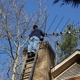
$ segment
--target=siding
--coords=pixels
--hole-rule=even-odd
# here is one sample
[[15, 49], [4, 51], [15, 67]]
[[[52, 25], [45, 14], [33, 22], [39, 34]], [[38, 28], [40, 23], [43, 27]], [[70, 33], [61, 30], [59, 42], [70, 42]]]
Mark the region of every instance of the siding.
[[[53, 80], [64, 80], [78, 76], [80, 76], [80, 64], [74, 63], [74, 64], [62, 73]], [[79, 78], [79, 80], [80, 80], [80, 79]]]
[[69, 79], [65, 79], [68, 80], [80, 80], [80, 76], [72, 78]]

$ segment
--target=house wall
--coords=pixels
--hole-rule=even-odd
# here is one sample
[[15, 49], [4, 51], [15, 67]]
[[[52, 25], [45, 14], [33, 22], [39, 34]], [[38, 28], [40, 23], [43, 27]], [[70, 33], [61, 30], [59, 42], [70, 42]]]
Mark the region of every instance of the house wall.
[[[61, 73], [59, 76], [56, 77], [56, 79], [53, 80], [77, 80], [77, 78], [75, 78], [76, 76], [80, 76], [80, 64], [77, 63], [74, 63], [72, 66], [65, 70], [63, 73]], [[78, 80], [80, 80], [80, 79], [78, 79]], [[79, 78], [80, 78], [80, 77]], [[74, 79], [73, 78], [74, 78]]]
[[77, 76], [77, 77], [66, 79], [67, 80], [80, 80], [80, 76]]

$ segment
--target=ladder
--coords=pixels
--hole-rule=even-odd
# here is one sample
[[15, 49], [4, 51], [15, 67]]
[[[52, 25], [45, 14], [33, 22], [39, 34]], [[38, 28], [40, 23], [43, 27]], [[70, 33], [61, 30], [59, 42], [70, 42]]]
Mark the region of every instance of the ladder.
[[37, 59], [38, 55], [38, 53], [34, 54], [36, 55], [33, 55], [30, 57], [27, 56], [26, 59], [22, 73], [21, 78], [21, 80], [32, 80], [33, 78], [34, 71]]

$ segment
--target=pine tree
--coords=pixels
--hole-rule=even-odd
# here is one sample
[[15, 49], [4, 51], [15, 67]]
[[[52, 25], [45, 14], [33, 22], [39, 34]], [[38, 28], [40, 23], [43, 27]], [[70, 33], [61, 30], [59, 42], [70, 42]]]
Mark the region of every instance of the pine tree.
[[62, 42], [60, 44], [61, 49], [62, 53], [65, 53], [63, 54], [67, 56], [66, 57], [70, 55], [76, 48], [78, 44], [78, 40], [76, 34], [75, 35], [76, 31], [76, 28], [75, 30], [72, 24], [68, 24], [70, 25], [67, 25], [67, 30], [64, 31], [64, 34], [62, 38]]

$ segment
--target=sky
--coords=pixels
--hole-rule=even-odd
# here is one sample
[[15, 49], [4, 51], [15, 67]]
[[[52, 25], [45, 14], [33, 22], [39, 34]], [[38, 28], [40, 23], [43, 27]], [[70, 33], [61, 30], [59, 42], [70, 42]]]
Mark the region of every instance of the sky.
[[[44, 31], [48, 34], [52, 33], [50, 34], [54, 33], [52, 32], [57, 33], [62, 32], [67, 29], [67, 24], [74, 24], [75, 28], [76, 27], [80, 25], [80, 6], [77, 8], [72, 7], [72, 4], [69, 4], [61, 6], [61, 2], [60, 2], [56, 4], [52, 5], [54, 0], [47, 0], [46, 4], [43, 5], [46, 6], [47, 10], [47, 14], [49, 15], [47, 19], [46, 26], [46, 31]], [[28, 0], [26, 1], [26, 5], [25, 9], [28, 14], [28, 16], [33, 13], [38, 11], [37, 4], [36, 5], [36, 0]], [[60, 36], [58, 37], [54, 36], [50, 36], [46, 38], [43, 40], [48, 40], [53, 49], [56, 54], [58, 53], [59, 55], [60, 53], [59, 49], [57, 49], [56, 44], [55, 44], [58, 39], [58, 43], [60, 41], [61, 37]], [[77, 47], [77, 49], [80, 49], [80, 43]], [[53, 21], [54, 21], [53, 25], [52, 23]], [[58, 59], [60, 60], [59, 57]], [[52, 24], [52, 26], [50, 25]]]
[[[64, 28], [64, 31], [67, 27], [66, 28], [66, 23], [69, 24], [73, 23], [75, 26], [79, 25], [80, 23], [80, 7], [76, 8], [72, 7], [72, 4], [64, 5], [61, 7], [59, 6], [61, 6], [61, 2], [60, 2], [56, 4], [52, 5], [53, 1], [54, 0], [47, 0], [47, 1], [45, 5], [47, 9], [47, 14], [49, 15], [47, 19], [46, 31], [44, 31], [48, 34], [55, 32], [55, 33], [58, 32], [62, 32]], [[26, 0], [26, 4], [25, 9], [28, 14], [29, 15], [33, 13], [34, 11], [37, 12], [38, 10], [37, 11], [38, 8], [37, 7], [36, 0]], [[54, 43], [56, 40], [56, 38], [54, 38], [53, 41], [51, 39], [51, 43], [53, 43], [52, 47], [54, 47], [55, 43]], [[52, 24], [52, 22], [54, 19], [54, 23]], [[55, 18], [56, 16], [56, 20]], [[51, 23], [52, 25], [51, 27]]]
[[[73, 8], [71, 4], [69, 5], [62, 5], [64, 6], [60, 7], [61, 2], [60, 2], [56, 4], [52, 5], [53, 1], [54, 0], [47, 0], [46, 5], [45, 5], [47, 8], [47, 14], [49, 15], [47, 21], [47, 27], [46, 32], [47, 30], [50, 26], [55, 17], [56, 16], [57, 16], [53, 24], [50, 29], [50, 31], [50, 32], [53, 32], [55, 30], [58, 24], [59, 24], [60, 25], [58, 27], [59, 31], [63, 31], [62, 30], [67, 21], [69, 20], [68, 24], [69, 23], [73, 23], [73, 21], [75, 26], [79, 21], [80, 23], [80, 7], [78, 8]], [[34, 12], [35, 11], [36, 12], [37, 11], [37, 7], [36, 0], [27, 0], [26, 3], [26, 7], [25, 7], [27, 12], [29, 13], [27, 14], [30, 14]], [[62, 19], [61, 23], [60, 24], [59, 23], [60, 21]], [[70, 17], [70, 21], [69, 19]], [[63, 20], [62, 18], [63, 17]], [[54, 30], [52, 31], [51, 30], [52, 30]]]
[[[60, 31], [61, 32], [64, 26], [65, 26], [65, 30], [66, 28], [65, 23], [66, 25], [66, 23], [69, 19], [69, 22], [67, 24], [75, 22], [74, 23], [74, 25], [78, 25], [78, 22], [80, 22], [80, 7], [78, 8], [73, 8], [70, 3], [70, 5], [62, 5], [64, 6], [60, 7], [60, 2], [56, 4], [52, 5], [53, 1], [54, 0], [47, 0], [47, 2], [45, 6], [47, 7], [47, 14], [49, 15], [47, 19], [47, 23], [46, 27], [47, 25], [46, 32], [48, 31], [48, 35], [50, 33], [56, 32], [58, 31], [55, 31], [56, 27], [57, 27], [59, 33]], [[35, 12], [33, 11], [37, 12], [38, 10], [37, 11], [38, 8], [37, 7], [36, 0], [26, 0], [26, 5], [24, 9], [25, 9], [25, 10], [28, 14], [29, 17], [30, 15], [31, 14]], [[53, 38], [54, 39], [50, 41], [50, 39], [49, 40], [51, 43], [53, 45], [50, 45], [54, 48], [55, 43], [53, 43], [57, 40]], [[53, 24], [50, 29], [49, 28], [53, 20], [55, 19], [54, 23]], [[60, 21], [61, 21], [60, 25], [59, 23]], [[57, 25], [59, 24], [59, 26]], [[49, 31], [47, 30], [49, 29]], [[62, 18], [62, 21], [61, 20]], [[56, 19], [55, 18], [56, 17]]]

